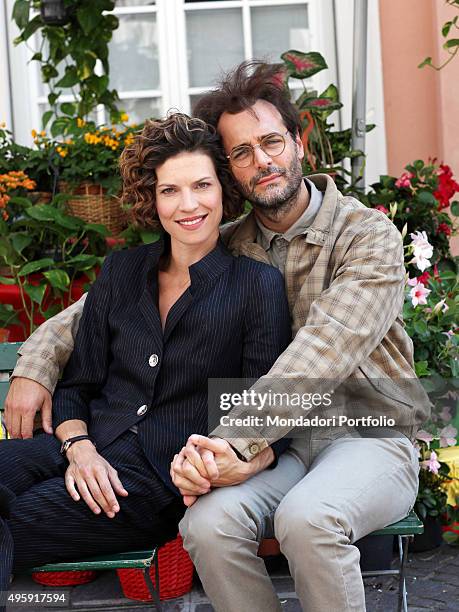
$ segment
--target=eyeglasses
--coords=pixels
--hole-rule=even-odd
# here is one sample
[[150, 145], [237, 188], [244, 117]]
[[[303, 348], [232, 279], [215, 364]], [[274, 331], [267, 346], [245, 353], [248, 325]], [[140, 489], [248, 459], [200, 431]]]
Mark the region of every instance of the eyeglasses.
[[276, 133], [272, 133], [267, 135], [262, 138], [259, 144], [253, 145], [242, 145], [235, 147], [227, 157], [234, 166], [241, 168], [249, 167], [254, 161], [255, 148], [258, 147], [269, 157], [275, 157], [281, 155], [285, 149], [286, 143], [285, 137], [288, 133], [288, 129], [284, 135]]

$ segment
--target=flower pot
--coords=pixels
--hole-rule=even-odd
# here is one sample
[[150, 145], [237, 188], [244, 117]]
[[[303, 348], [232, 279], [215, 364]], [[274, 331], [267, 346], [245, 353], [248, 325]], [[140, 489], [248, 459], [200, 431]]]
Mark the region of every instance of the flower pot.
[[84, 182], [72, 188], [68, 183], [60, 182], [59, 187], [60, 192], [73, 196], [66, 201], [67, 209], [69, 214], [78, 217], [87, 223], [93, 223], [105, 225], [113, 236], [117, 235], [127, 226], [127, 216], [125, 212], [122, 208], [118, 198], [112, 196], [108, 196], [102, 186], [89, 182]]
[[375, 535], [368, 535], [355, 543], [360, 552], [360, 566], [362, 571], [374, 571], [390, 569], [393, 555], [393, 535], [387, 535], [377, 536]]
[[440, 546], [442, 542], [442, 531], [440, 519], [435, 517], [428, 516], [423, 520], [424, 526], [424, 533], [417, 535], [415, 535], [413, 540], [410, 542], [409, 549], [412, 552], [425, 552], [436, 548]]

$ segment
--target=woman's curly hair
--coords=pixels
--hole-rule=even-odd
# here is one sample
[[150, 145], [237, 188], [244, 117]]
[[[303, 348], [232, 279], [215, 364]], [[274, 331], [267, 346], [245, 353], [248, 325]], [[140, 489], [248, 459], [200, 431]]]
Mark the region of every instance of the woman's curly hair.
[[192, 118], [182, 113], [176, 112], [161, 120], [147, 120], [142, 131], [135, 136], [133, 143], [125, 148], [120, 159], [120, 169], [123, 182], [122, 203], [128, 207], [133, 221], [136, 225], [147, 228], [160, 227], [156, 207], [156, 185], [157, 181], [156, 168], [171, 157], [184, 152], [201, 152], [209, 156], [213, 161], [223, 194], [223, 216], [225, 220], [236, 219], [243, 211], [243, 199], [237, 190], [230, 172], [228, 162], [223, 150], [220, 139], [214, 128], [198, 118]]

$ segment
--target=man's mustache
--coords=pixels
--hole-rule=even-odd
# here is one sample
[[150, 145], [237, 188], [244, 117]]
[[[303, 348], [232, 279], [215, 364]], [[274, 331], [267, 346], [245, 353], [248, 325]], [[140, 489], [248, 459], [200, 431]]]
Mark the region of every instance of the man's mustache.
[[250, 184], [251, 182], [251, 187], [254, 188], [259, 181], [273, 174], [278, 174], [284, 176], [287, 172], [285, 168], [276, 167], [272, 167], [268, 170], [260, 172], [251, 179]]

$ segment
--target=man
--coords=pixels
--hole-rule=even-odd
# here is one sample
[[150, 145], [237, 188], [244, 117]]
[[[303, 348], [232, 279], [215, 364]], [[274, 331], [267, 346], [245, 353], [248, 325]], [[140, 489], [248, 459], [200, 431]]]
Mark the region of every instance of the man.
[[[298, 113], [275, 83], [276, 68], [259, 63], [241, 65], [224, 79], [217, 90], [202, 97], [194, 112], [218, 129], [238, 188], [253, 205], [253, 212], [223, 232], [231, 252], [271, 263], [284, 272], [292, 319], [293, 342], [254, 388], [261, 391], [275, 378], [292, 389], [308, 391], [313, 382], [327, 380], [330, 392], [349, 380], [374, 380], [380, 409], [394, 414], [404, 436], [383, 428], [377, 437], [354, 437], [341, 428], [319, 428], [294, 441], [288, 453], [295, 474], [286, 491], [284, 462], [272, 470], [258, 471], [275, 459], [269, 443], [286, 432], [267, 432], [255, 427], [228, 431], [219, 426], [209, 438], [194, 435], [174, 460], [170, 473], [189, 506], [180, 529], [207, 593], [217, 611], [265, 610], [276, 611], [282, 609], [257, 551], [259, 539], [274, 531], [287, 558], [303, 610], [335, 612], [366, 609], [357, 548], [351, 544], [365, 535], [403, 517], [414, 504], [417, 488], [418, 460], [410, 439], [428, 411], [403, 395], [392, 392], [391, 379], [413, 379], [412, 346], [400, 319], [404, 290], [403, 242], [394, 225], [383, 215], [338, 192], [332, 179], [322, 174], [303, 179], [300, 165], [304, 155]], [[72, 312], [53, 318], [24, 345], [6, 406], [6, 421], [13, 435], [30, 435], [36, 407], [44, 408], [44, 426], [50, 431], [50, 397], [59, 371], [72, 345], [69, 330], [70, 321], [74, 333], [81, 304], [75, 305]], [[237, 407], [230, 414], [244, 414]]]

